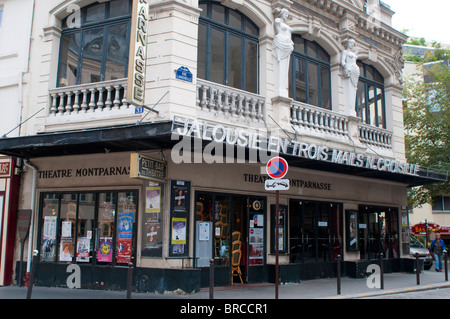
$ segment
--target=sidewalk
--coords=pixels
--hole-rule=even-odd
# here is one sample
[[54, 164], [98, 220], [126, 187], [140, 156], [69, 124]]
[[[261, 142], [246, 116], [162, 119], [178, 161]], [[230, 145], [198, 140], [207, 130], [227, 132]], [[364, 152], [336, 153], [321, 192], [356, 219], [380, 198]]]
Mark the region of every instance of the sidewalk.
[[[420, 272], [420, 285], [416, 285], [416, 275], [407, 273], [390, 273], [384, 275], [384, 289], [372, 288], [367, 288], [367, 278], [357, 279], [345, 277], [341, 278], [341, 294], [337, 295], [337, 278], [326, 279], [308, 280], [303, 281], [299, 284], [285, 284], [279, 286], [279, 299], [352, 299], [373, 296], [387, 295], [395, 293], [404, 293], [421, 290], [428, 290], [442, 288], [450, 288], [450, 281], [446, 282], [444, 273], [438, 273], [433, 270]], [[34, 286], [32, 293], [32, 299], [126, 299], [126, 291], [118, 291], [83, 289], [75, 289]], [[275, 299], [274, 285], [270, 284], [236, 285], [232, 287], [216, 287], [214, 291], [214, 299]], [[132, 299], [209, 299], [209, 288], [204, 288], [198, 293], [178, 293], [174, 292], [165, 294], [145, 293], [132, 293]], [[28, 288], [13, 286], [0, 287], [0, 299], [26, 299]]]

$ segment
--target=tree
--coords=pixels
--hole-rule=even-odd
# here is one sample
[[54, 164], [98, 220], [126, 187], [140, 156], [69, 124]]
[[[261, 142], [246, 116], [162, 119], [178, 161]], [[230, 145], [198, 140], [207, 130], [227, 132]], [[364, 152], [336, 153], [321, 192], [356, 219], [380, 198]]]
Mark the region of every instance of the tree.
[[[450, 70], [448, 64], [448, 59], [450, 55], [450, 51], [439, 48], [434, 54], [427, 54], [425, 61], [437, 63], [419, 63], [419, 68], [423, 70], [425, 77], [429, 81], [419, 81], [411, 79], [406, 79], [403, 93], [406, 103], [404, 110], [404, 123], [406, 131], [405, 138], [406, 157], [408, 162], [418, 164], [432, 169], [450, 172], [450, 149], [448, 143], [450, 139]], [[426, 185], [410, 189], [408, 193], [408, 204], [410, 208], [419, 207], [426, 203], [431, 203], [434, 196], [450, 193], [449, 181], [442, 183]], [[438, 60], [443, 58], [447, 58], [446, 63]]]

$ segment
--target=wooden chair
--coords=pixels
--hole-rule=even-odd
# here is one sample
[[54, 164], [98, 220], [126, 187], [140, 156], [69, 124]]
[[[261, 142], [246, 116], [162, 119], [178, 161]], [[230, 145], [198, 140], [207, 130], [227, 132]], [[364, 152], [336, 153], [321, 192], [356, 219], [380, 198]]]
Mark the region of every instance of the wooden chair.
[[241, 242], [233, 242], [232, 247], [233, 245], [232, 258], [232, 286], [234, 283], [234, 279], [233, 281], [234, 276], [238, 276], [242, 284], [243, 284], [242, 273], [240, 269], [240, 261], [242, 253], [241, 248]]

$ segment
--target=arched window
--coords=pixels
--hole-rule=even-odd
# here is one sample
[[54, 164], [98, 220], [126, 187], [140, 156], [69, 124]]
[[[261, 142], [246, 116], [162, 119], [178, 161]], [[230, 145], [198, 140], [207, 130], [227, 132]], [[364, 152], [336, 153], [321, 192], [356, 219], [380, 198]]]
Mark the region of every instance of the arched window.
[[384, 93], [384, 79], [380, 73], [372, 66], [363, 63], [358, 60], [358, 64], [360, 68], [360, 76], [358, 84], [356, 104], [356, 109], [357, 115], [361, 118], [364, 123], [381, 128], [386, 128], [385, 102]]
[[331, 109], [331, 89], [330, 56], [322, 47], [315, 42], [304, 39], [298, 35], [293, 35], [294, 49], [291, 60], [291, 64], [289, 78], [290, 95], [294, 100], [329, 109]]
[[132, 0], [113, 0], [108, 2], [97, 3], [82, 8], [80, 13], [73, 13], [62, 21], [62, 30], [57, 83], [57, 87], [118, 79], [127, 77], [131, 12]]
[[198, 77], [207, 80], [255, 93], [258, 93], [258, 42], [259, 30], [254, 23], [240, 12], [223, 6], [218, 3], [205, 1], [199, 5], [202, 10], [199, 23], [198, 40]]

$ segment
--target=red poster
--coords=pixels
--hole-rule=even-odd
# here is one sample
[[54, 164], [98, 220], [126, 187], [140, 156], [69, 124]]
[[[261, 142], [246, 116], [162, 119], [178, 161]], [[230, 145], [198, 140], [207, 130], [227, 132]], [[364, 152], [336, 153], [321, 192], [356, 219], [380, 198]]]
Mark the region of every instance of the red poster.
[[132, 250], [132, 239], [130, 238], [120, 238], [118, 239], [117, 252], [117, 263], [127, 263], [131, 262]]

